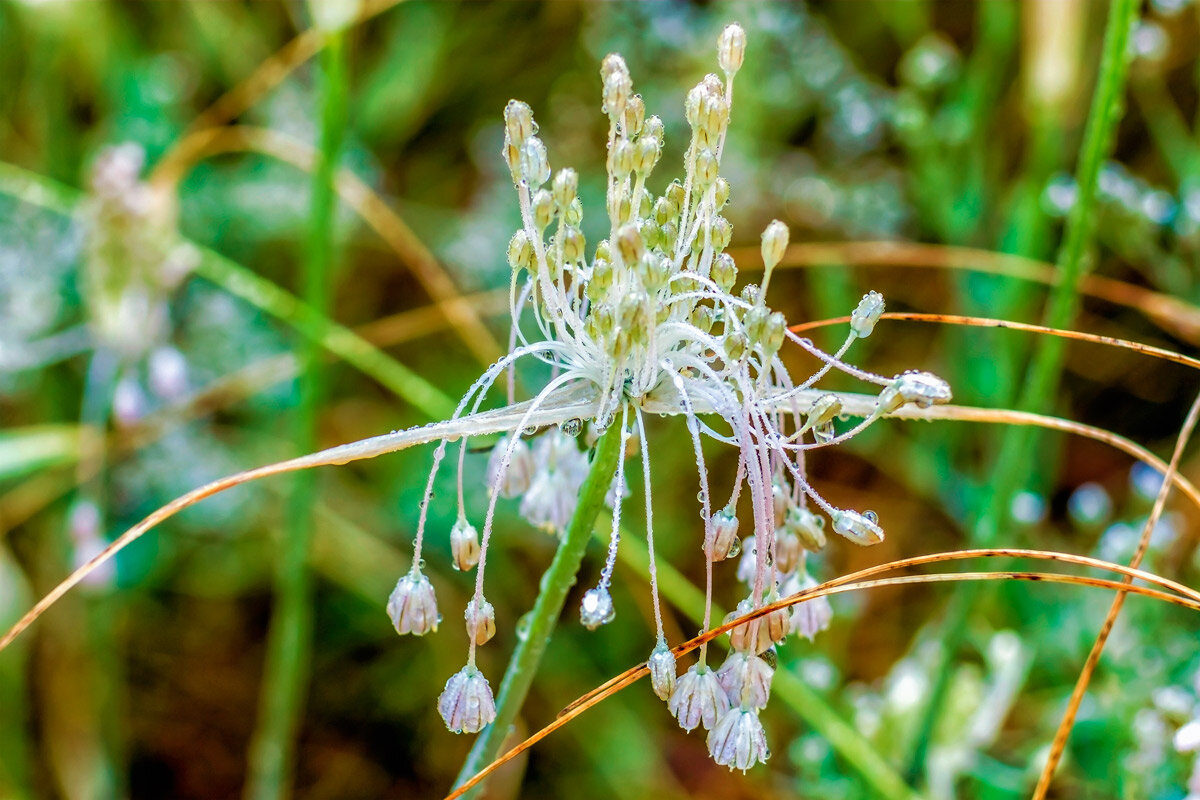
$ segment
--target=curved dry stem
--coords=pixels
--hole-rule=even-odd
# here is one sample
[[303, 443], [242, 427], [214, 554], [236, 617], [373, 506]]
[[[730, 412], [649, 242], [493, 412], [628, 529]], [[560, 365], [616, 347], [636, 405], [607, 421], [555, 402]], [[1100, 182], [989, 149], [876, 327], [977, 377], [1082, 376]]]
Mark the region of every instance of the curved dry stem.
[[[15, 638], [72, 588], [123, 549], [160, 523], [198, 502], [226, 490], [258, 479], [321, 466], [340, 465], [371, 458], [438, 440], [454, 440], [462, 436], [479, 436], [513, 429], [525, 416], [529, 401], [496, 410], [390, 433], [330, 448], [319, 452], [241, 472], [216, 480], [185, 494], [156, 510], [116, 539], [97, 555], [72, 573], [45, 596], [0, 638], [0, 651], [4, 650]], [[594, 415], [597, 403], [594, 399], [568, 395], [551, 402], [545, 403], [530, 415], [525, 424], [537, 427], [559, 423], [570, 418], [587, 418]]]
[[[1143, 571], [1091, 558], [1055, 552], [1013, 549], [983, 549], [934, 554], [896, 561], [859, 571], [802, 591], [719, 626], [672, 649], [677, 658], [734, 628], [780, 609], [818, 597], [880, 587], [921, 583], [993, 580], [1019, 580], [1080, 585], [1138, 594], [1200, 611], [1200, 592]], [[874, 575], [887, 571], [924, 564], [978, 557], [1022, 557], [1074, 563], [1119, 573], [1130, 579], [1137, 578], [1162, 586], [1175, 594], [1113, 580], [1055, 573], [1002, 571], [990, 572], [947, 573], [870, 579]], [[620, 674], [568, 706], [549, 724], [498, 758], [445, 798], [455, 800], [505, 763], [573, 720], [588, 709], [649, 673], [644, 662]]]
[[[1196, 369], [1200, 369], [1200, 360], [1171, 350], [1120, 338], [1065, 329], [1057, 329], [1039, 325], [992, 318], [934, 313], [900, 312], [888, 312], [881, 315], [881, 319], [904, 321], [915, 321], [966, 326], [1000, 328], [1037, 333], [1127, 349], [1138, 353], [1184, 365]], [[848, 323], [851, 319], [850, 315], [802, 323], [791, 326], [790, 330], [797, 333], [814, 329]]]
[[[489, 364], [502, 355], [501, 347], [467, 298], [460, 294], [453, 280], [441, 266], [434, 255], [395, 211], [368, 185], [349, 169], [337, 170], [335, 185], [339, 197], [357, 213], [383, 240], [409, 269], [442, 310], [464, 343], [482, 363]], [[315, 148], [305, 142], [269, 129], [245, 125], [238, 125], [203, 132], [203, 137], [189, 150], [189, 166], [205, 158], [224, 153], [255, 152], [275, 158], [306, 172], [313, 170], [318, 154]]]
[[[1049, 285], [1057, 283], [1057, 274], [1053, 265], [1035, 259], [974, 248], [907, 242], [869, 242], [821, 243], [790, 244], [778, 268], [797, 268], [827, 266], [884, 267], [952, 269], [999, 275]], [[1136, 309], [1160, 326], [1193, 345], [1200, 345], [1200, 308], [1170, 295], [1109, 278], [1089, 274], [1082, 276], [1077, 290], [1082, 294], [1114, 304]], [[757, 249], [747, 247], [728, 250], [743, 269], [758, 269]]]
[[[254, 72], [220, 97], [194, 119], [181, 138], [172, 145], [151, 172], [150, 182], [161, 188], [175, 186], [195, 161], [197, 155], [218, 132], [220, 127], [241, 115], [263, 96], [280, 83], [297, 68], [317, 54], [328, 43], [330, 32], [311, 28], [302, 32], [261, 63]], [[398, 4], [402, 0], [364, 0], [352, 25], [358, 25]]]
[[[1066, 709], [1057, 729], [1033, 795], [1034, 800], [1043, 800], [1049, 790], [1053, 777], [1064, 751], [1081, 703], [1109, 636], [1123, 606], [1126, 594], [1123, 590], [1115, 596], [1074, 687]], [[1176, 474], [1185, 448], [1200, 418], [1200, 394], [1191, 407], [1178, 436], [1172, 457], [1165, 474], [1165, 478], [1157, 493], [1154, 505], [1143, 527], [1138, 546], [1130, 562], [1130, 568], [1138, 568], [1148, 548], [1152, 534], [1163, 512], [1171, 486], [1169, 478]], [[1133, 579], [1126, 575], [1123, 583], [1131, 584]]]

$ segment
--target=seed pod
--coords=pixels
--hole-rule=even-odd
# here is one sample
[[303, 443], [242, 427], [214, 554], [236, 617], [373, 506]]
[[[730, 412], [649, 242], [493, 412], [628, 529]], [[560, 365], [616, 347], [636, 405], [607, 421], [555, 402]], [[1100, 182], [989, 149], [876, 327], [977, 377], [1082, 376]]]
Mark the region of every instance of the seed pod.
[[450, 538], [454, 567], [459, 570], [470, 570], [478, 564], [481, 552], [479, 538], [476, 528], [464, 519], [459, 518], [452, 528]]

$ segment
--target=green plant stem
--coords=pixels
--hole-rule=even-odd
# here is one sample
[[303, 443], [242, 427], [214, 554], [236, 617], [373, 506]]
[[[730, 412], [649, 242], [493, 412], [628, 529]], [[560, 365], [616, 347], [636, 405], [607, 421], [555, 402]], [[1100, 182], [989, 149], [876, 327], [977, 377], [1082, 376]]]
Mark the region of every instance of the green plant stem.
[[[461, 785], [495, 758], [522, 706], [561, 612], [568, 592], [574, 584], [588, 543], [605, 497], [611, 485], [623, 445], [620, 424], [609, 426], [597, 443], [588, 474], [580, 490], [579, 502], [551, 563], [541, 580], [539, 593], [529, 617], [525, 635], [520, 637], [511, 657], [497, 696], [497, 713], [495, 721], [481, 732], [465, 761], [454, 785]], [[474, 797], [475, 789], [464, 797]]]
[[[888, 800], [917, 800], [917, 796], [899, 774], [853, 726], [845, 721], [827, 701], [795, 674], [785, 669], [775, 671], [772, 683], [773, 694], [786, 704], [834, 749], [861, 777], [871, 790], [871, 796]], [[704, 593], [669, 563], [659, 561], [657, 568], [658, 587], [663, 596], [695, 622], [701, 622], [704, 614]], [[618, 554], [620, 561], [648, 579], [649, 549], [643, 540], [622, 534], [622, 547]], [[725, 610], [714, 604], [712, 611], [713, 618], [719, 620], [725, 616]], [[711, 643], [717, 646], [728, 647], [728, 637], [720, 637]]]
[[[1106, 25], [1100, 71], [1084, 133], [1081, 153], [1076, 173], [1077, 195], [1068, 217], [1063, 241], [1056, 260], [1059, 281], [1053, 286], [1043, 320], [1044, 326], [1066, 328], [1079, 307], [1078, 283], [1091, 267], [1085, 253], [1091, 244], [1095, 226], [1092, 214], [1100, 169], [1110, 150], [1123, 109], [1123, 98], [1128, 70], [1128, 40], [1140, 6], [1135, 0], [1112, 0]], [[994, 474], [987, 486], [981, 513], [974, 525], [972, 546], [986, 547], [994, 544], [1008, 519], [1010, 499], [1027, 479], [1038, 439], [1037, 430], [1022, 425], [1008, 428], [1001, 444]], [[954, 661], [964, 639], [971, 612], [978, 605], [985, 585], [969, 584], [959, 589], [947, 615], [941, 653], [934, 686], [918, 729], [915, 752], [909, 764], [909, 778], [916, 778], [923, 769], [925, 756], [949, 688]], [[1017, 408], [1024, 411], [1043, 412], [1049, 407], [1061, 373], [1066, 341], [1052, 336], [1040, 339], [1024, 378]]]
[[[270, 624], [257, 730], [251, 747], [249, 771], [245, 796], [257, 800], [270, 800], [290, 795], [297, 732], [301, 721], [307, 687], [312, 634], [312, 578], [307, 563], [312, 535], [316, 472], [304, 470], [295, 476], [292, 495], [287, 505], [285, 535], [276, 576], [274, 615]], [[334, 180], [344, 132], [346, 108], [346, 82], [343, 35], [333, 34], [321, 56], [321, 114], [320, 157], [313, 172], [311, 217], [304, 271], [304, 300], [315, 314], [328, 318], [330, 273], [334, 255], [334, 230], [336, 207]], [[300, 351], [300, 399], [295, 428], [296, 445], [301, 454], [316, 450], [319, 412], [326, 391], [319, 346], [311, 339], [305, 339]]]

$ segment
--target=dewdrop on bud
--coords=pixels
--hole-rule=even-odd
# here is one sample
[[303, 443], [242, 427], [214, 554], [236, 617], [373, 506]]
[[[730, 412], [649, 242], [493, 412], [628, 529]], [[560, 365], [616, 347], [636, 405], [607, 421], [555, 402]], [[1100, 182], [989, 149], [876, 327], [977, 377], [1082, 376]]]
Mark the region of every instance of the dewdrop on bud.
[[660, 639], [647, 662], [653, 690], [660, 699], [667, 701], [671, 697], [676, 685], [676, 658], [664, 640]]
[[504, 117], [507, 136], [512, 143], [519, 147], [533, 134], [535, 129], [532, 111], [529, 105], [524, 102], [515, 99], [509, 101], [504, 110]]
[[465, 623], [469, 639], [477, 645], [483, 645], [493, 637], [496, 631], [495, 614], [494, 608], [491, 603], [483, 599], [473, 597], [467, 605], [464, 614]]
[[626, 104], [632, 92], [632, 82], [623, 61], [621, 61], [619, 70], [612, 71], [604, 78], [602, 111], [608, 115], [610, 119], [616, 121], [621, 119], [624, 113]]
[[434, 589], [428, 580], [415, 565], [409, 573], [400, 578], [388, 599], [387, 612], [397, 632], [402, 635], [411, 633], [420, 636], [436, 630], [440, 620], [437, 609]]
[[885, 309], [884, 298], [879, 292], [871, 291], [860, 300], [851, 317], [851, 330], [858, 338], [865, 338], [870, 335]]
[[740, 25], [733, 23], [725, 27], [718, 38], [718, 64], [726, 74], [731, 75], [737, 72], [743, 64], [746, 41], [746, 34]]
[[921, 408], [928, 408], [933, 405], [946, 404], [952, 399], [951, 389], [946, 381], [931, 373], [923, 371], [911, 370], [896, 376], [892, 381], [881, 393], [878, 401], [884, 412], [891, 412], [910, 402]]
[[602, 60], [600, 72], [603, 81], [607, 81], [608, 77], [613, 74], [619, 72], [628, 74], [628, 69], [624, 60], [618, 53], [610, 53]]
[[727, 711], [710, 732], [707, 738], [707, 745], [711, 756], [717, 764], [727, 766], [730, 770], [739, 769], [744, 772], [759, 763], [767, 760], [770, 756], [764, 729], [756, 711], [735, 707]]
[[741, 550], [741, 543], [737, 536], [738, 526], [738, 519], [731, 508], [727, 507], [712, 514], [710, 520], [710, 541], [706, 542], [705, 551], [710, 560], [717, 561], [738, 556]]
[[487, 485], [502, 498], [513, 498], [523, 494], [529, 489], [535, 469], [535, 465], [532, 453], [525, 441], [519, 438], [513, 446], [513, 451], [507, 469], [501, 472], [504, 456], [510, 446], [510, 438], [506, 435], [493, 447], [487, 467]]
[[660, 117], [656, 115], [652, 115], [643, 122], [642, 133], [642, 137], [655, 137], [661, 144], [663, 141], [665, 127]]
[[490, 685], [487, 680], [473, 664], [468, 664], [448, 680], [438, 702], [438, 709], [448, 729], [455, 733], [477, 733], [494, 720], [496, 715], [494, 700]]
[[523, 177], [532, 186], [537, 187], [545, 183], [550, 178], [550, 167], [546, 147], [539, 137], [530, 137], [520, 148], [520, 165]]
[[707, 730], [711, 730], [730, 707], [729, 699], [713, 671], [705, 665], [693, 664], [678, 680], [668, 702], [668, 709], [685, 731], [691, 731], [701, 724]]
[[884, 534], [881, 528], [877, 523], [877, 516], [871, 511], [861, 513], [851, 510], [835, 510], [831, 517], [834, 531], [855, 543], [866, 546], [877, 544], [883, 541]]
[[464, 571], [469, 570], [478, 564], [480, 556], [480, 545], [478, 533], [475, 527], [464, 519], [459, 518], [452, 528], [450, 536], [453, 564], [456, 569]]
[[771, 682], [774, 670], [759, 656], [739, 651], [732, 651], [716, 673], [718, 681], [727, 694], [732, 707], [760, 709], [765, 707], [769, 698]]
[[778, 220], [774, 220], [763, 230], [761, 249], [765, 269], [769, 271], [779, 264], [785, 253], [789, 240], [789, 231], [785, 224]]
[[582, 600], [580, 610], [581, 623], [590, 630], [594, 630], [598, 627], [612, 621], [615, 616], [615, 609], [611, 595], [606, 587], [597, 587], [587, 591]]

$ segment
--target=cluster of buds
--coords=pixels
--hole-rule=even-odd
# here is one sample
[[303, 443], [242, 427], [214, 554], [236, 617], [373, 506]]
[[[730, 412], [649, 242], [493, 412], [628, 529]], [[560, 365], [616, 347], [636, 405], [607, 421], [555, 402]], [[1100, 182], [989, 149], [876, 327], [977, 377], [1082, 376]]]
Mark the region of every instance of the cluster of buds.
[[[554, 377], [532, 400], [511, 407], [521, 418], [494, 449], [487, 470], [490, 497], [479, 540], [463, 506], [462, 475], [467, 443], [463, 435], [459, 460], [459, 518], [450, 535], [456, 567], [475, 570], [476, 590], [466, 612], [469, 652], [467, 666], [448, 680], [439, 707], [451, 731], [477, 731], [495, 716], [490, 686], [475, 664], [475, 648], [491, 638], [496, 617], [483, 592], [488, 547], [498, 499], [521, 497], [520, 512], [536, 526], [560, 532], [571, 518], [588, 465], [577, 441], [587, 418], [596, 433], [617, 424], [625, 445], [612, 480], [613, 525], [601, 579], [581, 598], [580, 619], [589, 629], [613, 620], [615, 608], [609, 587], [619, 543], [626, 459], [640, 450], [657, 639], [648, 659], [652, 688], [687, 731], [703, 725], [715, 761], [742, 771], [768, 758], [766, 736], [758, 715], [769, 699], [775, 649], [791, 633], [810, 639], [829, 624], [833, 612], [825, 599], [811, 599], [732, 629], [729, 658], [717, 671], [708, 667], [703, 647], [698, 661], [680, 676], [666, 640], [656, 588], [650, 458], [643, 419], [646, 412], [685, 416], [699, 476], [709, 599], [715, 563], [741, 556], [737, 573], [750, 589], [734, 614], [739, 617], [815, 584], [806, 567], [807, 554], [824, 548], [828, 529], [857, 544], [874, 545], [885, 536], [874, 512], [835, 508], [810, 485], [805, 467], [806, 452], [842, 442], [907, 403], [923, 407], [950, 401], [947, 383], [924, 371], [885, 377], [853, 366], [842, 360], [852, 343], [871, 334], [885, 307], [875, 291], [864, 296], [852, 314], [849, 334], [840, 349], [829, 354], [789, 330], [785, 317], [765, 303], [772, 272], [785, 260], [790, 237], [785, 223], [773, 220], [761, 234], [763, 278], [735, 292], [739, 269], [728, 252], [733, 226], [721, 213], [730, 198], [730, 186], [719, 172], [731, 115], [734, 79], [744, 59], [745, 33], [730, 24], [717, 41], [721, 76], [711, 73], [688, 93], [685, 108], [690, 135], [681, 176], [656, 195], [648, 183], [663, 153], [664, 124], [647, 113], [622, 57], [610, 54], [601, 64], [602, 110], [609, 120], [606, 189], [607, 234], [587, 255], [576, 171], [566, 168], [553, 172], [530, 107], [515, 99], [505, 107], [505, 157], [518, 197], [522, 223], [509, 242], [511, 351], [488, 369], [464, 397], [455, 416], [475, 412], [494, 383], [520, 359], [533, 358], [551, 366]], [[388, 609], [399, 632], [424, 633], [437, 625], [432, 591], [416, 566], [398, 585]], [[704, 435], [739, 449], [739, 469], [728, 500], [715, 509], [701, 445]], [[877, 387], [873, 405], [858, 424], [839, 430], [846, 396], [813, 388], [833, 369]], [[820, 370], [795, 382], [778, 354], [789, 341], [822, 361]], [[448, 444], [444, 440], [436, 450], [417, 531], [413, 563], [418, 565], [434, 477]], [[529, 446], [530, 421], [537, 413], [568, 407], [574, 411]], [[740, 542], [738, 507], [745, 488], [754, 535]], [[710, 603], [702, 625], [710, 629]]]

